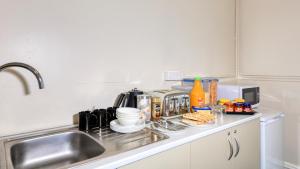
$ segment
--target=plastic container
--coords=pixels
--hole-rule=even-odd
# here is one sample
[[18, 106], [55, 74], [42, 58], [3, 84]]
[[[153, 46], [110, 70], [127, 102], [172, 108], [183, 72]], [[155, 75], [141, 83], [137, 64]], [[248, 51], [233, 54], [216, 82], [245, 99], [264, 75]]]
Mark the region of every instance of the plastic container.
[[206, 79], [204, 80], [202, 80], [203, 87], [205, 96], [204, 102], [205, 106], [209, 106], [210, 104], [210, 80]]
[[194, 112], [196, 112], [202, 110], [211, 110], [209, 111], [213, 110], [209, 107], [201, 107], [203, 108], [195, 107], [193, 106], [192, 108]]
[[[193, 86], [194, 84], [194, 80], [196, 79], [192, 78], [184, 78], [181, 83], [183, 87], [184, 86]], [[205, 77], [201, 78], [201, 80], [202, 84], [207, 83], [208, 83], [212, 80], [214, 80], [218, 81], [218, 79], [214, 77]]]
[[194, 81], [194, 85], [190, 93], [190, 108], [192, 112], [194, 112], [192, 108], [193, 107], [200, 107], [200, 108], [205, 106], [205, 93], [202, 85], [201, 78], [198, 76], [196, 76]]
[[141, 110], [141, 111], [145, 116], [146, 123], [147, 121], [148, 123], [151, 119], [151, 96], [149, 95], [137, 95], [137, 108]]
[[209, 102], [210, 105], [215, 105], [213, 106], [217, 105], [217, 101], [218, 93], [217, 94], [218, 88], [218, 79], [211, 79], [209, 85], [209, 90], [210, 96], [209, 100], [210, 104]]
[[[205, 97], [204, 102], [205, 106], [213, 106], [217, 105], [217, 93], [218, 81], [220, 81], [216, 78], [210, 77], [205, 77], [207, 78], [202, 78], [201, 81], [205, 95]], [[178, 86], [172, 86], [173, 89], [189, 92], [192, 90], [194, 83], [195, 80], [190, 78], [186, 78], [182, 80], [182, 85]]]

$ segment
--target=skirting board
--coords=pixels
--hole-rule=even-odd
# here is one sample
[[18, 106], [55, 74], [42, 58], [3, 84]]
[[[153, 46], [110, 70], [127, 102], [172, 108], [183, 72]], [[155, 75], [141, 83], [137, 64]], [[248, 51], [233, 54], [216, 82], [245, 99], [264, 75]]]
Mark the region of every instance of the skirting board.
[[287, 162], [284, 162], [284, 167], [287, 169], [300, 169], [300, 166], [295, 165]]

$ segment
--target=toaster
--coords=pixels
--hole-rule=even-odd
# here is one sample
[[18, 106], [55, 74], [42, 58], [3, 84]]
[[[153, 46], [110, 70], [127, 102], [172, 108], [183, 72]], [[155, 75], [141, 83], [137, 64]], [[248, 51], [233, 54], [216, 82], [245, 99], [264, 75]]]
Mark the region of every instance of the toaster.
[[161, 102], [160, 111], [162, 117], [174, 117], [182, 115], [182, 114], [190, 112], [190, 100], [189, 93], [184, 91], [174, 90], [156, 90], [148, 92], [149, 95], [153, 97], [159, 97]]

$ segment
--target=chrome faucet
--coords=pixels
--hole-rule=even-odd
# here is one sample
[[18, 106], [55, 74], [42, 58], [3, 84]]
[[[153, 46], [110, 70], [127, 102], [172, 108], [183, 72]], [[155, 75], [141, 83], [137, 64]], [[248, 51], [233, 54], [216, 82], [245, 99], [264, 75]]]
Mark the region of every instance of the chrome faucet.
[[42, 77], [38, 71], [36, 69], [29, 65], [24, 63], [16, 62], [12, 62], [10, 63], [5, 64], [1, 66], [0, 67], [0, 72], [5, 69], [11, 67], [20, 67], [24, 68], [28, 70], [34, 74], [38, 82], [39, 88], [39, 89], [43, 89], [44, 87], [44, 82]]

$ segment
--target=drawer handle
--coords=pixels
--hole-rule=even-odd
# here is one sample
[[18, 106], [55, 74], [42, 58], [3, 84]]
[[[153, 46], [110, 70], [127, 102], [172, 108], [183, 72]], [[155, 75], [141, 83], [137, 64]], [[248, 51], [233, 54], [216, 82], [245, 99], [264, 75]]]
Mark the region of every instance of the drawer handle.
[[238, 157], [236, 156], [238, 155], [240, 150], [240, 146], [238, 140], [234, 137], [235, 142], [236, 144], [237, 150], [234, 156], [234, 157]]
[[228, 137], [228, 141], [230, 149], [230, 154], [228, 158], [228, 160], [232, 160], [231, 159], [233, 155], [233, 148], [232, 144], [229, 139]]

